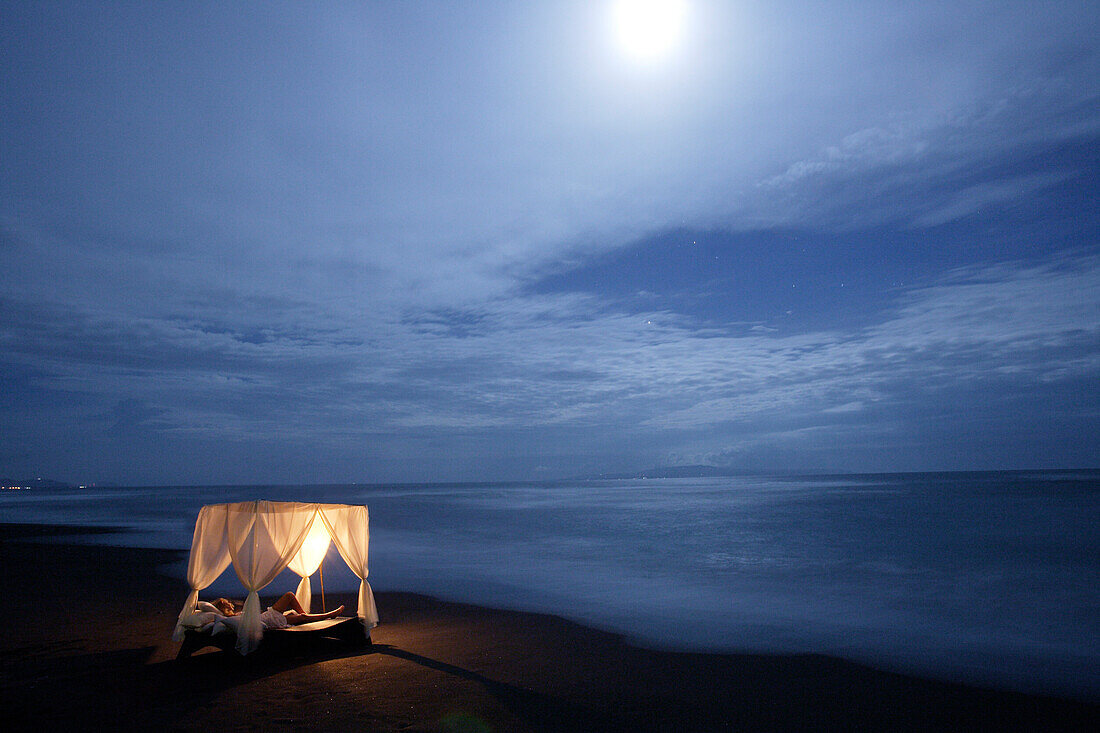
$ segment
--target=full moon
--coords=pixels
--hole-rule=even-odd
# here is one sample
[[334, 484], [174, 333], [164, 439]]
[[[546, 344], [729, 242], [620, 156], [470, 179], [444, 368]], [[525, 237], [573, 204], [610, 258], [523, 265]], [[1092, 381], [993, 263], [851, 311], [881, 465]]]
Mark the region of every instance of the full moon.
[[618, 42], [625, 53], [638, 60], [653, 60], [668, 54], [680, 39], [686, 11], [684, 0], [616, 0], [613, 7], [613, 23]]

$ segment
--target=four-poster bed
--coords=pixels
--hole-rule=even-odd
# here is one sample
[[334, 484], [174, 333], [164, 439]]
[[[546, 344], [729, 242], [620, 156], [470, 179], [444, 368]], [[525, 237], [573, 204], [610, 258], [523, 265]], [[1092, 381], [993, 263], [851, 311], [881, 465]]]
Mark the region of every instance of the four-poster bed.
[[369, 641], [369, 631], [379, 622], [372, 590], [367, 580], [369, 532], [367, 507], [359, 505], [287, 502], [251, 501], [205, 506], [200, 510], [195, 527], [189, 560], [187, 579], [191, 589], [177, 620], [172, 639], [187, 642], [180, 655], [203, 641], [226, 648], [226, 637], [217, 640], [208, 630], [203, 638], [192, 626], [200, 591], [211, 585], [231, 564], [248, 594], [241, 614], [237, 617], [234, 647], [242, 656], [253, 652], [265, 636], [258, 593], [287, 568], [302, 577], [295, 596], [307, 611], [311, 602], [310, 575], [317, 570], [331, 543], [350, 568], [360, 579], [356, 617], [315, 622], [279, 631], [297, 634], [313, 633], [336, 634], [346, 639], [357, 631], [365, 641]]

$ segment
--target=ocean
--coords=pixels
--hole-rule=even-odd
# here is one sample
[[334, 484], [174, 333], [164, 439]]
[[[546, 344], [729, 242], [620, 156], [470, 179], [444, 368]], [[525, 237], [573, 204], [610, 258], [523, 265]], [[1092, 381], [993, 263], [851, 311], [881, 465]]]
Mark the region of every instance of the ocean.
[[[829, 654], [883, 668], [1012, 689], [1100, 699], [1100, 470], [809, 476], [773, 476], [490, 484], [266, 486], [51, 489], [0, 492], [0, 521], [118, 527], [123, 533], [80, 536], [80, 541], [187, 550], [198, 509], [204, 504], [255, 499], [366, 503], [371, 517], [371, 584], [377, 590], [407, 590], [480, 605], [550, 613], [621, 634], [647, 646], [712, 651]], [[326, 591], [350, 591], [358, 585], [333, 549], [324, 566]], [[243, 596], [231, 568], [208, 592]], [[297, 579], [285, 574], [267, 592], [293, 589]], [[162, 570], [183, 578], [187, 559]]]

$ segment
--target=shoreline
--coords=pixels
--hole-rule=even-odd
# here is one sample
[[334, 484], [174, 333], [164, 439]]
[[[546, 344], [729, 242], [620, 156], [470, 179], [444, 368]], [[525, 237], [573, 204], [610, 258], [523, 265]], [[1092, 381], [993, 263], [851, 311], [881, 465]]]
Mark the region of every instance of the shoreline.
[[[477, 730], [479, 721], [492, 730], [782, 730], [816, 728], [891, 730], [1090, 730], [1100, 725], [1100, 704], [983, 688], [884, 671], [824, 655], [722, 654], [646, 649], [608, 632], [591, 629], [554, 616], [453, 603], [411, 593], [377, 592], [381, 625], [373, 631], [374, 647], [366, 653], [326, 648], [300, 656], [240, 660], [211, 649], [182, 664], [174, 661], [179, 645], [169, 639], [187, 584], [157, 573], [157, 566], [180, 561], [186, 552], [64, 543], [59, 536], [96, 530], [36, 525], [0, 526], [0, 562], [14, 591], [8, 610], [19, 620], [0, 641], [0, 697], [15, 729], [125, 727], [194, 730], [212, 728], [290, 730]], [[334, 603], [354, 603], [353, 597], [329, 594]]]
[[[837, 658], [883, 671], [981, 688], [1096, 703], [1100, 702], [1100, 690], [1094, 668], [1076, 655], [1061, 659], [1026, 654], [1014, 649], [988, 649], [975, 653], [963, 639], [954, 646], [944, 643], [940, 636], [930, 635], [922, 642], [884, 650], [842, 640], [831, 643], [764, 643], [751, 629], [736, 642], [729, 641], [730, 635], [700, 639], [697, 633], [687, 638], [679, 632], [656, 634], [633, 622], [610, 622], [596, 614], [576, 613], [577, 609], [563, 610], [550, 604], [524, 602], [524, 596], [509, 599], [488, 590], [486, 598], [479, 598], [476, 593], [435, 593], [432, 589], [399, 584], [379, 587], [374, 583], [376, 593], [394, 593], [422, 595], [443, 603], [466, 604], [479, 607], [556, 616], [588, 628], [621, 636], [631, 645], [654, 651], [709, 654], [816, 655]], [[124, 525], [0, 523], [0, 537], [25, 537], [28, 541], [82, 545], [99, 545], [177, 551], [180, 556], [157, 570], [180, 583], [186, 573], [186, 548], [159, 543], [152, 533]], [[228, 570], [203, 596], [243, 597], [243, 589]], [[341, 578], [342, 563], [338, 562], [336, 584], [330, 575], [329, 595], [354, 594], [359, 582], [348, 572]], [[285, 570], [270, 588], [292, 589], [298, 581]], [[925, 650], [929, 644], [939, 650], [930, 657]], [[675, 619], [664, 619], [661, 623], [676, 627]]]

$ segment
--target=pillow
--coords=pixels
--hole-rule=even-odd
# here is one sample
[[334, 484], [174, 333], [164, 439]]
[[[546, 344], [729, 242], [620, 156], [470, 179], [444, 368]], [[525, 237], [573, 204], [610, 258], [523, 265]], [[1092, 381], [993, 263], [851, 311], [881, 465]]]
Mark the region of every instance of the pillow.
[[210, 602], [203, 601], [199, 601], [196, 603], [195, 612], [203, 612], [220, 613], [219, 609]]
[[200, 629], [214, 622], [219, 615], [215, 612], [203, 611], [197, 611], [184, 618], [180, 623], [187, 628]]

